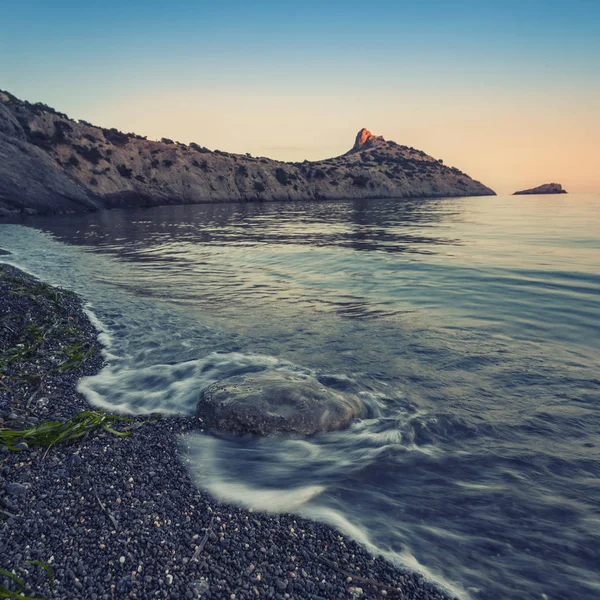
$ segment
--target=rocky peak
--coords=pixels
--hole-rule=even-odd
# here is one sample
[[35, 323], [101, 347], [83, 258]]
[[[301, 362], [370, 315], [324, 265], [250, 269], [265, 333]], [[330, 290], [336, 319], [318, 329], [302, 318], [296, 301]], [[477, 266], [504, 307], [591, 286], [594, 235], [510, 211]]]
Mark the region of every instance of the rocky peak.
[[380, 140], [384, 141], [383, 136], [376, 136], [366, 129], [367, 128], [362, 128], [358, 133], [355, 140], [355, 143], [352, 150], [354, 151], [359, 150], [370, 144], [372, 142], [376, 140]]

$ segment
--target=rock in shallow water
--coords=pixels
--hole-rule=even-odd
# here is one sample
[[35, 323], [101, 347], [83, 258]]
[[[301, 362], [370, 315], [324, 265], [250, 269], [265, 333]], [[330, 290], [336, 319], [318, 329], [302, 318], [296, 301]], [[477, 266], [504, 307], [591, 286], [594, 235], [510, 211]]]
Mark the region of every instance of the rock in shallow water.
[[203, 419], [209, 427], [236, 433], [248, 433], [262, 435], [272, 435], [282, 433], [309, 435], [320, 432], [342, 429], [366, 414], [365, 406], [357, 396], [338, 392], [323, 385], [314, 378], [282, 372], [261, 372], [231, 377], [211, 385], [201, 393], [195, 416]]

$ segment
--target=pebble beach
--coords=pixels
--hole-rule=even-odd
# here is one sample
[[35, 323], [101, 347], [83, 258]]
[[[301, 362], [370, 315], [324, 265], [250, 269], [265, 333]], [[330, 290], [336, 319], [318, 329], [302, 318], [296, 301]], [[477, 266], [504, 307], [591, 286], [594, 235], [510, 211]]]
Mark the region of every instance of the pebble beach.
[[[70, 443], [47, 447], [19, 442], [17, 449], [0, 444], [0, 567], [15, 577], [0, 576], [0, 585], [30, 597], [70, 599], [157, 598], [258, 598], [297, 599], [389, 598], [446, 600], [447, 596], [416, 574], [406, 572], [373, 555], [329, 526], [288, 514], [268, 515], [219, 503], [193, 485], [181, 457], [180, 447], [187, 433], [202, 426], [192, 418], [136, 418], [111, 425], [125, 437], [100, 428]], [[77, 295], [44, 284], [9, 265], [0, 265], [0, 430], [30, 429], [48, 421], [65, 421], [86, 410], [93, 410], [75, 388], [80, 377], [98, 372], [105, 363], [97, 335]]]

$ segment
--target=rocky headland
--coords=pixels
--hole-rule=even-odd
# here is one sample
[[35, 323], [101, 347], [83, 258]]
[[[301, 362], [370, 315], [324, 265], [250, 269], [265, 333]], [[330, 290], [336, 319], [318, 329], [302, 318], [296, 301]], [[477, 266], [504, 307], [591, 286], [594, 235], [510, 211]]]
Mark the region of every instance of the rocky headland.
[[525, 190], [517, 191], [512, 195], [531, 195], [554, 194], [565, 194], [568, 192], [563, 189], [561, 184], [555, 183], [548, 183], [537, 187]]
[[261, 157], [210, 150], [196, 143], [185, 144], [164, 138], [160, 141], [149, 140], [142, 136], [94, 126], [86, 121], [76, 121], [45, 105], [21, 101], [9, 93], [0, 91], [0, 217], [19, 215], [81, 212], [118, 207], [234, 201], [278, 201], [356, 198], [406, 198], [495, 195], [492, 190], [454, 167], [450, 167], [421, 151], [386, 140], [362, 128], [351, 150], [342, 156], [314, 162], [288, 163]]

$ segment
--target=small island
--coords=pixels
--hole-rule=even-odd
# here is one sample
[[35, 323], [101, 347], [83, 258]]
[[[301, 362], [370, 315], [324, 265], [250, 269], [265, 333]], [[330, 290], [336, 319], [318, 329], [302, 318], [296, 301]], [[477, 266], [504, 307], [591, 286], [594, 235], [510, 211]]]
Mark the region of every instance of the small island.
[[513, 195], [524, 195], [547, 194], [565, 194], [568, 192], [563, 189], [561, 184], [555, 183], [547, 183], [534, 188], [515, 192]]

